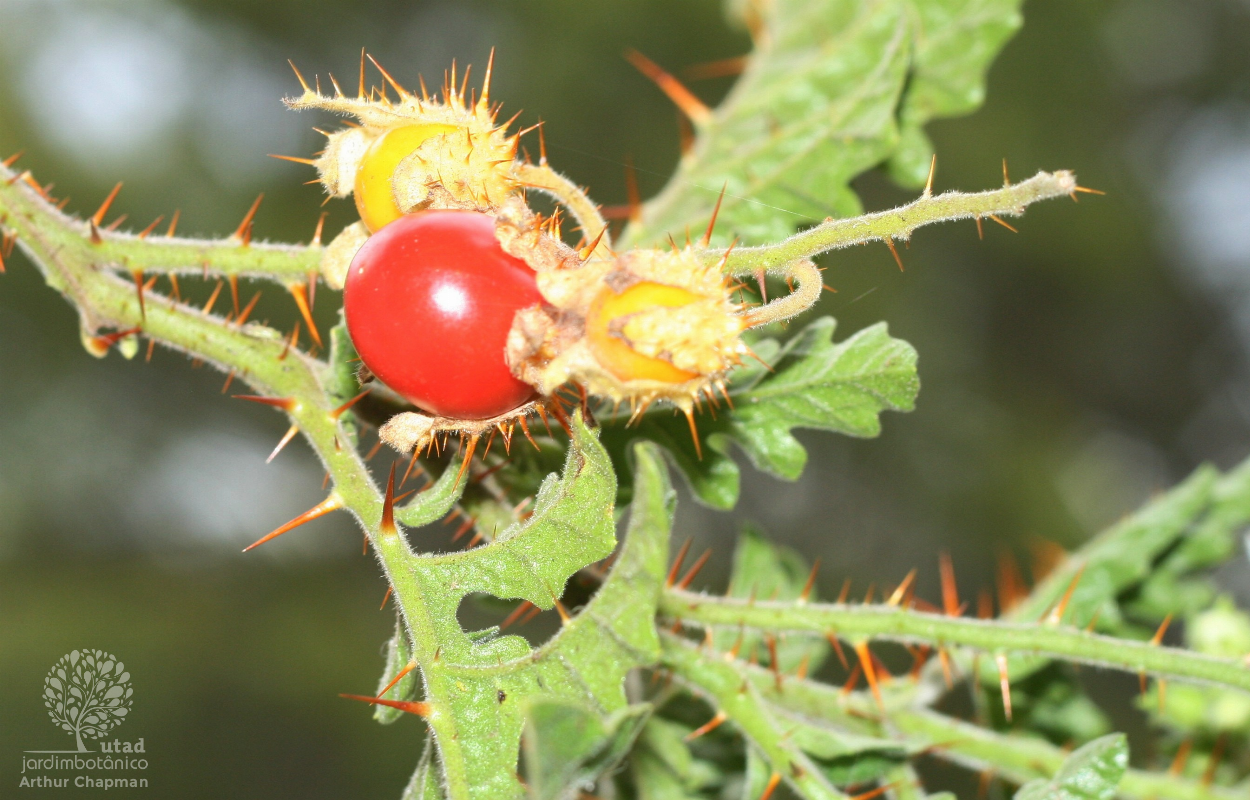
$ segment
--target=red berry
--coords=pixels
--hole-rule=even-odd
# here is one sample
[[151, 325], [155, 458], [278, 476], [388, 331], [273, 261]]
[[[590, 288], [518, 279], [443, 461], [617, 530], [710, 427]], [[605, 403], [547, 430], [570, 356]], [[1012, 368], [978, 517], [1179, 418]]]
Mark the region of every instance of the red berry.
[[425, 411], [455, 419], [487, 419], [518, 408], [534, 396], [534, 388], [512, 376], [504, 355], [507, 336], [517, 310], [543, 302], [532, 269], [523, 261], [504, 252], [496, 238], [494, 218], [474, 211], [432, 210], [401, 217], [375, 233], [354, 256], [343, 291], [346, 322], [352, 340], [365, 366], [379, 379]]

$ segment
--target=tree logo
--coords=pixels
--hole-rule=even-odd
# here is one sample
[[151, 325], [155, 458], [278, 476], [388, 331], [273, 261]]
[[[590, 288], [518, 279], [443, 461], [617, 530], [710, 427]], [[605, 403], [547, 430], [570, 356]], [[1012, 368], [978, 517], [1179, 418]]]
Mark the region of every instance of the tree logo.
[[100, 650], [75, 650], [60, 659], [52, 668], [45, 679], [44, 702], [53, 723], [75, 738], [78, 752], [89, 752], [84, 744], [84, 737], [98, 739], [123, 722], [131, 710], [133, 689], [130, 685], [130, 676], [122, 663], [112, 655]]

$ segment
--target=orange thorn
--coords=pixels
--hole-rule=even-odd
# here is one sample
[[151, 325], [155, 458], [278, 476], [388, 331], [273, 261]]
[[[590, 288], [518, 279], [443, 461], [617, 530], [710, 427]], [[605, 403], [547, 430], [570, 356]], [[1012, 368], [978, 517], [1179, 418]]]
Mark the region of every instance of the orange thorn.
[[737, 56], [693, 65], [682, 70], [683, 76], [690, 80], [697, 80], [732, 76], [740, 74], [744, 71], [748, 61], [748, 56]]
[[769, 656], [769, 668], [773, 672], [776, 690], [780, 693], [783, 689], [782, 682], [782, 677], [778, 662], [776, 640], [772, 634], [765, 635], [765, 641]]
[[1009, 724], [1012, 720], [1012, 708], [1007, 661], [1005, 653], [998, 653], [995, 657], [996, 664], [999, 675], [1000, 683], [1000, 689], [1002, 696], [1005, 718]]
[[146, 239], [165, 217], [162, 215], [156, 218], [151, 224], [138, 234], [138, 238], [141, 240]]
[[213, 292], [203, 308], [202, 313], [206, 314], [210, 314], [213, 307], [224, 285], [224, 281], [219, 280]]
[[1011, 185], [1008, 176], [1007, 159], [1003, 157], [1002, 162], [1002, 168], [1004, 183], [1004, 187], [1007, 187]]
[[351, 699], [375, 705], [383, 705], [422, 717], [429, 716], [431, 708], [430, 704], [423, 702], [412, 702], [385, 700], [380, 698], [348, 694], [339, 694], [341, 698]]
[[934, 153], [931, 159], [931, 163], [924, 191], [922, 196], [929, 197], [932, 193], [932, 187], [936, 166], [936, 153]]
[[710, 243], [714, 228], [727, 188], [727, 180], [726, 180], [719, 195], [710, 219], [709, 223], [702, 240], [702, 247], [707, 248]]
[[532, 603], [528, 601], [524, 601], [516, 607], [500, 625], [501, 631], [507, 628], [511, 625], [526, 612], [529, 608], [534, 607]]
[[847, 601], [852, 583], [851, 579], [849, 577], [845, 579], [838, 596], [836, 603], [841, 604], [845, 604]]
[[325, 500], [276, 529], [242, 550], [246, 552], [308, 522], [344, 507], [342, 500], [335, 494], [331, 494]]
[[876, 674], [873, 656], [869, 649], [867, 640], [862, 640], [854, 644], [854, 648], [865, 676], [879, 708], [884, 713], [885, 709]]
[[305, 158], [270, 153], [266, 155], [273, 158], [300, 164], [314, 166], [317, 164], [316, 160]]
[[952, 561], [948, 552], [944, 551], [939, 555], [939, 567], [941, 579], [944, 612], [949, 616], [959, 616], [959, 603], [957, 587]]
[[319, 217], [311, 242], [311, 246], [319, 246], [322, 241], [322, 235], [326, 218], [327, 218], [329, 212], [322, 212]]
[[95, 213], [90, 219], [95, 226], [100, 226], [103, 222], [105, 216], [109, 208], [117, 196], [124, 183], [118, 182]]
[[1169, 613], [1164, 619], [1149, 642], [1153, 646], [1158, 646], [1161, 642], [1173, 618], [1173, 614]]
[[811, 569], [807, 580], [798, 598], [798, 603], [803, 604], [807, 602], [812, 592], [820, 565], [820, 558], [817, 557]]
[[607, 231], [607, 226], [605, 226], [592, 242], [591, 242], [579, 252], [579, 255], [583, 261], [589, 258], [593, 253]]
[[1055, 624], [1059, 624], [1071, 600], [1077, 585], [1081, 578], [1085, 569], [1083, 564], [1074, 576], [1057, 606], [1051, 612], [1048, 617], [1048, 622]]
[[[382, 75], [385, 81], [393, 87], [399, 95], [401, 99], [407, 99], [410, 93], [399, 84], [392, 77], [370, 54], [368, 59]], [[468, 74], [466, 69], [466, 80]]]
[[301, 283], [288, 284], [288, 290], [292, 295], [312, 338], [318, 347], [323, 347], [322, 341], [311, 315], [311, 310], [308, 304], [305, 285]]
[[92, 245], [99, 245], [103, 243], [103, 239], [100, 234], [97, 224], [92, 220], [89, 220], [89, 239]]
[[[414, 669], [416, 668], [417, 664], [415, 660], [410, 660], [396, 675], [393, 680], [376, 695], [376, 698], [380, 698], [396, 685]], [[388, 586], [388, 597], [391, 589]]]
[[141, 269], [132, 271], [133, 279], [135, 284], [139, 307], [142, 321], [146, 321], [146, 313], [144, 297], [144, 274]]
[[858, 661], [852, 669], [849, 676], [841, 688], [842, 695], [846, 695], [853, 691], [857, 685], [860, 676], [862, 672], [862, 667]]
[[[378, 610], [383, 610], [385, 607], [393, 590], [392, 586], [388, 585], [386, 592], [385, 592], [383, 600]], [[395, 684], [393, 682], [379, 693], [379, 696], [384, 693]], [[405, 674], [407, 673], [403, 673], [396, 679], [396, 683]], [[367, 543], [367, 536], [366, 541]]]
[[1106, 192], [1086, 187], [1076, 186], [1073, 190], [1074, 192], [1087, 193], [1103, 196], [1105, 196]]
[[700, 737], [714, 730], [729, 718], [723, 710], [718, 710], [714, 716], [706, 723], [683, 737], [683, 741], [691, 741]]
[[454, 542], [457, 541], [465, 535], [468, 531], [472, 530], [476, 523], [476, 517], [468, 517], [457, 529], [453, 535], [451, 540]]
[[251, 233], [251, 228], [254, 217], [264, 197], [264, 193], [260, 193], [248, 211], [233, 235], [234, 237], [244, 241], [245, 246], [250, 243]]
[[628, 155], [625, 160], [625, 176], [627, 200], [629, 211], [629, 221], [634, 222], [640, 221], [642, 213], [642, 204], [632, 157]]
[[898, 606], [901, 602], [908, 588], [910, 587], [916, 576], [917, 570], [913, 568], [895, 590], [887, 601], [887, 606]]
[[702, 454], [701, 445], [693, 412], [693, 409], [687, 408], [682, 409], [686, 418], [698, 460], [702, 461]]
[[974, 218], [975, 220], [978, 232], [978, 239], [983, 240], [984, 236], [983, 231], [982, 220], [980, 215], [976, 215]]
[[778, 772], [773, 772], [770, 777], [764, 791], [758, 800], [768, 800], [772, 796], [780, 782], [782, 775]]
[[835, 632], [827, 632], [826, 639], [833, 648], [840, 662], [844, 669], [849, 669], [849, 665], [840, 641]]
[[945, 684], [948, 689], [953, 688], [953, 678], [950, 659], [948, 651], [944, 648], [939, 648], [938, 654], [943, 674]]
[[268, 465], [294, 437], [298, 433], [299, 429], [298, 424], [292, 424], [266, 460]]
[[291, 335], [287, 340], [282, 351], [278, 357], [279, 361], [284, 360], [291, 348], [297, 346], [300, 330], [300, 321], [297, 320], [294, 327]]
[[293, 398], [288, 397], [282, 398], [275, 398], [262, 396], [241, 394], [231, 396], [235, 399], [241, 399], [257, 403], [276, 407], [288, 412], [295, 408], [297, 401]]
[[365, 60], [366, 56], [365, 49], [362, 47], [360, 59], [358, 100], [363, 100], [366, 98], [365, 85]]
[[1181, 775], [1188, 760], [1192, 747], [1192, 740], [1185, 738], [1180, 744], [1168, 771], [1171, 776], [1176, 777]]
[[235, 321], [236, 326], [241, 327], [246, 321], [255, 307], [261, 295], [261, 291], [257, 291], [247, 305], [243, 309]]
[[882, 785], [870, 791], [852, 796], [849, 800], [873, 800], [897, 785], [897, 781], [891, 783]]
[[145, 357], [145, 362], [151, 362], [152, 357], [154, 350], [156, 340], [150, 338]]
[[479, 438], [479, 434], [474, 434], [468, 438], [467, 450], [464, 455], [456, 478], [455, 485], [458, 485], [461, 479], [465, 474], [473, 457]]
[[379, 525], [379, 531], [384, 537], [398, 535], [393, 516], [394, 494], [395, 462], [392, 462], [387, 483]]
[[236, 371], [233, 367], [228, 373], [227, 377], [223, 385], [220, 393], [224, 394], [228, 391], [230, 386], [232, 383], [236, 373]]
[[624, 53], [629, 62], [662, 90], [697, 126], [710, 121], [712, 113], [709, 108], [674, 77], [636, 50], [630, 49]]
[[228, 280], [231, 292], [233, 315], [238, 318], [240, 312], [239, 301], [238, 282], [238, 278], [237, 274], [232, 274], [228, 276]]
[[676, 587], [680, 590], [686, 590], [694, 578], [706, 563], [712, 552], [710, 548], [704, 551], [678, 583]]
[[1208, 787], [1212, 785], [1219, 764], [1222, 758], [1226, 743], [1227, 737], [1227, 733], [1225, 732], [1220, 734], [1215, 743], [1206, 769], [1201, 780], [1203, 787]]
[[21, 158], [25, 151], [21, 150], [0, 162], [0, 166], [7, 168], [11, 167]]
[[887, 236], [884, 240], [895, 260], [900, 270], [901, 271], [905, 271], [903, 264], [893, 242], [892, 238]]
[[172, 217], [166, 234], [166, 238], [174, 238], [176, 230], [180, 217], [180, 209], [176, 209]]
[[562, 625], [566, 625], [571, 622], [571, 618], [566, 609], [558, 597], [556, 597], [553, 592], [552, 597], [553, 604], [561, 619]]
[[683, 562], [687, 554], [692, 543], [692, 539], [688, 538], [680, 548], [674, 560], [666, 579], [666, 588], [671, 588], [674, 584]]
[[289, 66], [291, 66], [305, 93], [311, 93], [312, 91], [307, 84], [305, 80], [292, 60], [288, 59]]
[[809, 666], [810, 656], [810, 652], [805, 652], [796, 670], [795, 677], [800, 680], [806, 679]]
[[492, 47], [489, 55], [481, 90], [481, 97], [479, 101], [480, 105], [485, 106], [489, 105], [489, 94], [495, 54], [495, 48]]
[[992, 220], [1014, 233], [1018, 233], [1018, 230], [997, 216], [993, 214], [986, 215]]
[[143, 329], [140, 327], [134, 327], [132, 328], [123, 330], [100, 336], [95, 337], [91, 340], [94, 346], [97, 348], [95, 352], [102, 354], [123, 338], [139, 333]]
[[330, 417], [336, 420], [344, 413], [367, 395], [371, 391], [367, 388], [357, 395], [330, 412]]

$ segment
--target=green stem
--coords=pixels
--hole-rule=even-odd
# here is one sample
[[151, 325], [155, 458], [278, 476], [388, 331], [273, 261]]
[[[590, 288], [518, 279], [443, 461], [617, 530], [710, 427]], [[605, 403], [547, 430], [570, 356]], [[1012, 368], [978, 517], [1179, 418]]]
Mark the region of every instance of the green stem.
[[[890, 705], [887, 722], [895, 730], [907, 736], [917, 748], [928, 748], [932, 755], [976, 771], [991, 770], [1011, 782], [1021, 784], [1033, 778], [1051, 778], [1067, 756], [1066, 751], [1039, 738], [995, 732], [928, 709]], [[856, 733], [881, 734], [881, 724], [871, 721], [872, 700], [856, 692], [848, 697], [834, 687], [795, 678], [787, 678], [779, 692], [771, 671], [738, 662], [737, 666], [768, 703], [809, 718], [817, 718]], [[1129, 769], [1119, 787], [1120, 796], [1142, 800], [1232, 800], [1240, 796], [1231, 789], [1211, 786], [1169, 774]]]
[[944, 646], [966, 646], [993, 652], [1008, 651], [1062, 658], [1066, 660], [1234, 688], [1250, 692], [1250, 668], [1237, 661], [1216, 658], [1191, 651], [1114, 638], [1060, 626], [971, 619], [918, 612], [886, 605], [809, 604], [716, 597], [679, 591], [667, 591], [661, 600], [660, 609], [664, 615], [702, 626], [744, 627], [773, 632], [803, 632], [822, 636], [833, 632], [852, 640], [877, 638]]
[[662, 661], [695, 692], [708, 698], [713, 706], [727, 716], [768, 760], [774, 773], [779, 774], [804, 797], [816, 800], [849, 800], [848, 796], [833, 787], [814, 763], [777, 728], [756, 687], [744, 679], [734, 664], [720, 659], [708, 659], [698, 649], [677, 636], [666, 634], [662, 636]]
[[[876, 240], [908, 239], [916, 228], [933, 223], [966, 219], [980, 219], [995, 216], [1020, 216], [1028, 204], [1065, 195], [1074, 195], [1078, 188], [1075, 176], [1066, 170], [1053, 173], [1041, 172], [1026, 181], [994, 190], [977, 193], [948, 192], [938, 195], [924, 194], [910, 204], [889, 210], [846, 219], [831, 219], [776, 244], [733, 249], [723, 264], [727, 274], [743, 274], [759, 269], [771, 269], [788, 262], [811, 257], [824, 252]], [[725, 254], [724, 250], [707, 251], [708, 261], [717, 261]]]
[[[431, 712], [429, 723], [437, 736], [448, 796], [456, 800], [472, 796], [458, 724], [449, 711], [453, 680], [437, 657], [439, 650], [435, 626], [417, 580], [408, 565], [413, 556], [402, 536], [379, 535], [383, 498], [333, 410], [334, 406], [320, 379], [326, 365], [292, 349], [283, 359], [284, 339], [277, 331], [257, 325], [239, 327], [151, 292], [146, 299], [146, 313], [141, 313], [133, 284], [100, 267], [113, 262], [119, 251], [92, 244], [83, 226], [68, 219], [23, 184], [10, 180], [12, 173], [0, 167], [0, 223], [13, 232], [51, 286], [63, 292], [78, 309], [87, 330], [102, 325], [123, 328], [142, 327], [142, 334], [235, 371], [237, 377], [266, 396], [291, 398], [288, 414], [330, 472], [336, 494], [365, 530], [391, 584], [414, 644], [414, 657], [422, 669]], [[274, 248], [211, 245], [187, 247], [168, 251], [173, 259], [164, 265], [177, 269], [201, 265], [192, 258], [221, 259], [232, 274], [272, 276], [273, 257], [283, 265], [277, 277], [303, 278], [305, 269], [315, 264], [310, 255], [294, 258], [295, 250], [281, 251]], [[127, 268], [156, 268], [162, 261], [147, 257], [126, 263]], [[209, 272], [219, 271], [215, 262], [209, 261]], [[131, 245], [136, 252], [143, 247], [136, 239]]]

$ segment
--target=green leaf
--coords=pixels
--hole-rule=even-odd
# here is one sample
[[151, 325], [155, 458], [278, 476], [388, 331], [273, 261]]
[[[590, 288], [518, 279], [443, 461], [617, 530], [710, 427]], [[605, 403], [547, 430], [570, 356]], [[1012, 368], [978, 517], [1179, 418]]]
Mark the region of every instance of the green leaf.
[[795, 428], [820, 429], [862, 438], [879, 435], [881, 411], [911, 411], [919, 389], [915, 350], [907, 343], [890, 337], [884, 322], [865, 329], [836, 344], [832, 340], [836, 322], [828, 317], [815, 320], [780, 347], [770, 339], [756, 344], [755, 351], [771, 369], [758, 365], [738, 370], [730, 386], [733, 407], [700, 416], [698, 424], [705, 443], [701, 459], [696, 454], [684, 419], [657, 412], [647, 415], [641, 428], [605, 427], [603, 437], [608, 447], [617, 453], [634, 438], [645, 437], [664, 446], [700, 501], [714, 508], [731, 509], [738, 497], [739, 469], [729, 456], [731, 441], [739, 444], [757, 468], [791, 481], [798, 478], [806, 463], [806, 451], [790, 432]]
[[934, 117], [966, 113], [981, 103], [985, 69], [1020, 21], [1018, 0], [778, 0], [748, 5], [762, 24], [756, 49], [736, 87], [707, 123], [700, 126], [698, 139], [665, 190], [644, 207], [642, 220], [628, 228], [622, 241], [631, 245], [659, 243], [668, 234], [705, 226], [722, 185], [728, 187], [717, 225], [717, 242], [724, 244], [737, 235], [747, 245], [781, 239], [806, 220], [858, 214], [862, 209], [849, 184], [858, 174], [888, 160], [895, 177], [914, 185], [926, 177], [931, 149], [920, 127]]
[[[407, 634], [397, 618], [396, 629], [388, 643], [386, 665], [380, 680], [378, 689], [379, 695], [389, 686], [395, 678], [410, 662], [412, 657]], [[417, 683], [417, 670], [411, 670], [392, 687], [385, 695], [387, 699], [405, 701], [415, 698]], [[403, 716], [404, 712], [395, 708], [379, 704], [374, 706], [374, 719], [383, 724], [391, 724]]]
[[642, 800], [684, 800], [698, 796], [697, 791], [719, 784], [722, 776], [716, 765], [694, 756], [685, 738], [693, 729], [660, 717], [652, 717], [643, 730], [635, 750], [631, 755], [631, 769], [636, 787]]
[[[526, 707], [540, 699], [574, 702], [598, 715], [606, 730], [611, 727], [611, 715], [627, 707], [623, 684], [630, 669], [652, 665], [658, 659], [659, 643], [655, 626], [656, 608], [666, 568], [674, 497], [662, 459], [652, 444], [635, 448], [635, 489], [625, 541], [609, 575], [597, 593], [552, 639], [532, 652], [523, 639], [513, 636], [475, 640], [465, 636], [473, 649], [443, 655], [439, 668], [449, 670], [456, 687], [450, 710], [456, 719], [474, 719], [474, 734], [461, 739], [470, 783], [483, 797], [517, 797], [522, 792], [514, 774]], [[609, 555], [614, 537], [612, 503], [616, 488], [606, 454], [579, 419], [574, 421], [574, 439], [565, 473], [558, 481], [550, 480], [536, 503], [534, 518], [517, 532], [461, 556], [483, 551], [506, 554], [490, 557], [518, 562], [530, 553], [544, 563], [524, 563], [522, 571], [502, 560], [497, 572], [484, 572], [481, 578], [463, 574], [451, 592], [465, 595], [465, 586], [500, 596], [518, 596], [515, 588], [561, 576], [559, 587], [573, 570]], [[543, 537], [532, 551], [507, 549], [525, 535]], [[468, 560], [459, 561], [466, 568], [477, 566]]]
[[578, 417], [573, 423], [574, 434], [562, 476], [549, 475], [536, 497], [533, 516], [499, 534], [492, 543], [468, 551], [439, 555], [421, 555], [410, 558], [408, 569], [421, 588], [433, 625], [437, 626], [443, 659], [462, 664], [490, 665], [529, 653], [529, 645], [519, 636], [505, 636], [475, 644], [460, 628], [455, 614], [463, 597], [476, 592], [503, 598], [521, 598], [548, 610], [562, 593], [567, 580], [579, 569], [609, 556], [616, 543], [613, 514], [616, 483], [610, 461], [595, 437]]
[[[798, 599], [809, 577], [809, 565], [796, 551], [770, 542], [758, 527], [747, 523], [740, 535], [735, 549], [728, 596], [740, 598], [766, 598], [782, 601]], [[793, 672], [806, 655], [809, 659], [808, 670], [814, 673], [828, 656], [829, 646], [822, 641], [801, 637], [791, 637], [776, 644], [779, 669], [784, 673]], [[727, 651], [736, 644], [742, 657], [747, 659], [754, 653], [761, 663], [771, 664], [769, 652], [763, 646], [764, 637], [758, 631], [718, 631], [714, 639], [716, 650]], [[810, 600], [817, 600], [814, 586]]]
[[1070, 754], [1051, 781], [1036, 780], [1027, 783], [1014, 795], [1014, 800], [1113, 800], [1118, 786], [1128, 766], [1128, 750], [1126, 738], [1123, 734], [1113, 734], [1092, 741]]
[[651, 705], [642, 704], [626, 707], [605, 719], [577, 703], [540, 698], [530, 702], [527, 707], [524, 746], [527, 784], [530, 796], [536, 800], [555, 800], [574, 796], [577, 791], [617, 765], [629, 750], [651, 714]]

